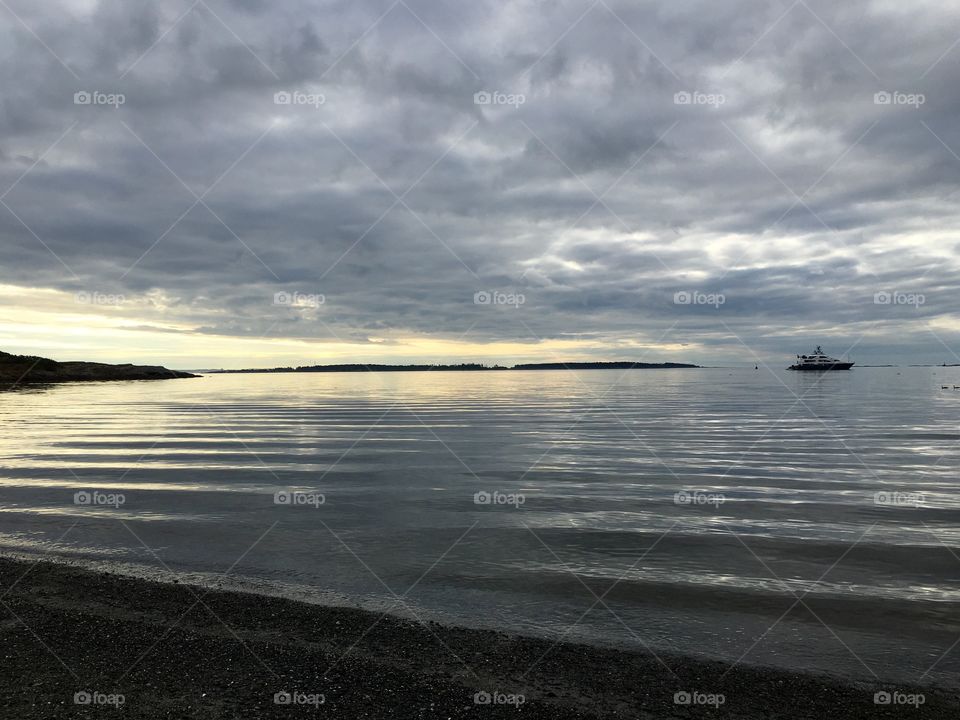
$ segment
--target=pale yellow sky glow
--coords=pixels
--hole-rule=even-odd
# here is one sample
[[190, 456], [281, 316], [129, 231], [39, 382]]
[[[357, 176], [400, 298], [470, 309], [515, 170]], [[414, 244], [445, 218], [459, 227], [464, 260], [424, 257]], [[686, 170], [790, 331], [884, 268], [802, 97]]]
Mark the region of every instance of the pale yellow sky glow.
[[647, 354], [654, 361], [679, 358], [692, 347], [673, 343], [658, 344], [633, 337], [621, 340], [572, 339], [519, 342], [504, 341], [484, 343], [400, 333], [369, 338], [366, 343], [340, 340], [215, 335], [197, 331], [192, 325], [162, 320], [170, 311], [155, 295], [138, 297], [85, 294], [77, 295], [54, 290], [0, 285], [0, 348], [8, 352], [45, 356], [58, 360], [85, 360], [107, 362], [159, 363], [177, 368], [261, 367], [348, 362], [384, 363], [405, 362], [451, 363], [479, 361], [487, 364], [592, 359], [588, 352], [607, 348], [612, 359], [636, 359]]

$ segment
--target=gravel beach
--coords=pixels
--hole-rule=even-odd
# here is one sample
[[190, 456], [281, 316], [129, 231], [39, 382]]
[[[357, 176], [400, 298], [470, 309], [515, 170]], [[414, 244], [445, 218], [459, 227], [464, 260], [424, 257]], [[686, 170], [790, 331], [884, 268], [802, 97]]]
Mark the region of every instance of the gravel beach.
[[0, 712], [4, 718], [287, 718], [310, 717], [353, 718], [671, 718], [704, 717], [769, 718], [957, 718], [960, 706], [955, 694], [940, 689], [845, 684], [842, 680], [766, 669], [660, 654], [670, 670], [649, 652], [628, 652], [406, 620], [356, 609], [323, 607], [271, 597], [149, 581], [43, 562], [0, 559], [3, 666], [0, 675]]

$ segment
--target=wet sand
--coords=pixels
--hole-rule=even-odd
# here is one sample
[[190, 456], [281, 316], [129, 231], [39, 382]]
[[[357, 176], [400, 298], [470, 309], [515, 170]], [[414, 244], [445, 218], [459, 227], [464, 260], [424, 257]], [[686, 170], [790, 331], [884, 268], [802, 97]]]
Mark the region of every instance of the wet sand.
[[[698, 717], [775, 718], [957, 718], [960, 714], [957, 694], [941, 689], [847, 683], [840, 679], [747, 666], [734, 667], [705, 659], [659, 654], [670, 670], [649, 652], [628, 652], [413, 621], [351, 608], [331, 608], [264, 596], [153, 582], [61, 565], [0, 558], [0, 627], [3, 661], [0, 671], [0, 718], [286, 718], [309, 717], [354, 718], [675, 718]], [[889, 705], [874, 704], [875, 692], [898, 693]], [[918, 693], [924, 697], [922, 706], [902, 704]]]

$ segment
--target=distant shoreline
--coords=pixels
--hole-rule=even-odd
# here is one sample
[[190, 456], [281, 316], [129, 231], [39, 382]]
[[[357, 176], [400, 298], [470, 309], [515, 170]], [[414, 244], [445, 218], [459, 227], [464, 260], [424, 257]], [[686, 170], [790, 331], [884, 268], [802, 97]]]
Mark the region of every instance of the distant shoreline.
[[491, 366], [475, 363], [465, 363], [452, 365], [434, 364], [415, 364], [403, 365], [355, 363], [290, 367], [207, 370], [208, 374], [292, 373], [303, 372], [397, 372], [442, 371], [472, 372], [483, 371], [544, 370], [629, 369], [696, 369], [702, 367], [694, 364], [669, 362], [665, 363], [648, 363], [628, 361], [613, 361], [609, 362], [575, 362], [531, 363], [519, 364], [509, 367], [497, 365]]

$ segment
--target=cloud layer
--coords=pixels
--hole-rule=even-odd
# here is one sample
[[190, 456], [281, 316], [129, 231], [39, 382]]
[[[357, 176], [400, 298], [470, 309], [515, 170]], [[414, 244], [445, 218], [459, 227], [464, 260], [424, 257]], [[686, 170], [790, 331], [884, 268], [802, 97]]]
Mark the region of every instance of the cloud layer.
[[193, 338], [174, 354], [186, 364], [238, 364], [227, 348], [291, 341], [293, 350], [261, 352], [263, 364], [300, 352], [307, 363], [351, 352], [360, 361], [467, 359], [483, 347], [504, 362], [540, 356], [752, 360], [784, 358], [819, 342], [870, 362], [959, 361], [956, 186], [960, 173], [959, 13], [938, 3], [784, 3], [475, 2], [285, 2], [206, 0], [157, 4], [138, 0], [44, 3], [10, 0], [0, 12], [3, 94], [0, 104], [0, 212], [2, 341], [6, 349], [40, 351], [44, 339], [16, 324], [91, 327], [73, 353], [97, 351], [99, 329]]

